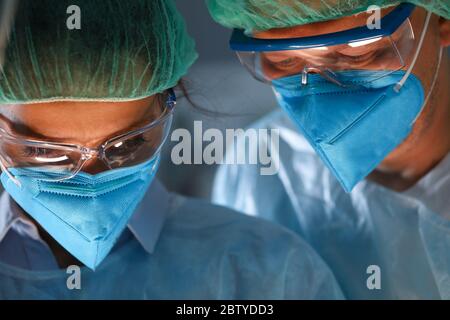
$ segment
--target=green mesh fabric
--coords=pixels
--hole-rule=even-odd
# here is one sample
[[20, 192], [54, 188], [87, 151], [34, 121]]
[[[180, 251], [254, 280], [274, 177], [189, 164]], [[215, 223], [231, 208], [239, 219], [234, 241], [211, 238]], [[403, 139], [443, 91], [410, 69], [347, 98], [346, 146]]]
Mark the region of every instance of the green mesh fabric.
[[207, 0], [207, 4], [212, 17], [219, 23], [226, 27], [244, 29], [248, 33], [276, 28], [288, 27], [322, 21], [332, 20], [366, 11], [370, 5], [377, 5], [383, 8], [400, 4], [402, 2], [409, 2], [425, 8], [435, 13], [440, 16], [450, 19], [450, 0], [412, 0], [408, 1], [374, 0], [369, 1], [363, 0], [252, 0]]
[[[65, 100], [122, 101], [147, 97], [175, 86], [180, 79], [197, 58], [194, 42], [187, 34], [183, 19], [177, 11], [173, 0], [19, 0], [4, 54], [4, 62], [0, 72], [0, 103], [10, 104]], [[69, 30], [66, 23], [71, 14], [66, 13], [69, 5], [77, 5], [81, 10], [81, 30]]]

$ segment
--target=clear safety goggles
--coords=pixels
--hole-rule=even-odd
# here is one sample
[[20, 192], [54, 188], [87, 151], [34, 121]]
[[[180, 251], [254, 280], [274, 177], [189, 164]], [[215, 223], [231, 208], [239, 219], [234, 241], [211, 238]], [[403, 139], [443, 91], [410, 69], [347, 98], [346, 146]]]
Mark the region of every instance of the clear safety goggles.
[[170, 89], [165, 94], [165, 105], [159, 118], [144, 127], [113, 137], [107, 140], [97, 148], [92, 148], [79, 145], [27, 139], [12, 134], [0, 127], [0, 165], [2, 170], [9, 175], [11, 179], [16, 180], [7, 169], [14, 168], [20, 168], [26, 172], [27, 167], [30, 171], [30, 175], [42, 174], [39, 178], [52, 181], [60, 181], [72, 178], [80, 171], [86, 162], [94, 158], [100, 159], [110, 169], [132, 166], [142, 163], [156, 157], [169, 134], [176, 102], [176, 97], [174, 91]]
[[415, 40], [414, 32], [409, 18], [416, 6], [409, 4], [401, 4], [380, 20], [381, 29], [370, 29], [366, 26], [359, 27], [339, 32], [308, 37], [289, 39], [258, 39], [247, 36], [242, 30], [234, 29], [230, 42], [231, 49], [236, 52], [241, 62], [257, 80], [268, 83], [278, 79], [295, 75], [302, 75], [301, 79], [302, 85], [308, 85], [308, 74], [319, 74], [329, 81], [345, 87], [347, 80], [340, 71], [363, 70], [376, 70], [378, 77], [369, 79], [371, 82], [394, 72], [406, 68], [413, 58], [417, 44]]

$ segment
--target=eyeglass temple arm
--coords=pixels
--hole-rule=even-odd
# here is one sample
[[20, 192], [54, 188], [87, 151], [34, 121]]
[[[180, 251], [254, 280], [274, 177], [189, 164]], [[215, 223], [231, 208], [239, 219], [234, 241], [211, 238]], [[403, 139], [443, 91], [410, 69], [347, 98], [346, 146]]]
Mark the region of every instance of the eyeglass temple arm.
[[333, 83], [342, 87], [343, 87], [347, 86], [341, 82], [337, 79], [336, 75], [334, 72], [327, 68], [313, 67], [305, 67], [302, 73], [302, 77], [301, 82], [302, 85], [307, 85], [308, 83], [308, 77], [309, 73], [315, 73], [319, 74], [327, 80]]
[[5, 172], [5, 173], [20, 189], [22, 186], [19, 180], [16, 179], [9, 171], [4, 164], [4, 160], [3, 156], [0, 155], [0, 167], [3, 172]]
[[410, 65], [403, 78], [395, 85], [394, 90], [398, 93], [404, 85], [407, 80], [410, 76], [415, 66], [425, 40], [425, 36], [426, 36], [430, 21], [433, 13], [429, 11], [426, 18], [421, 36], [418, 45], [417, 49], [413, 58], [413, 60]]

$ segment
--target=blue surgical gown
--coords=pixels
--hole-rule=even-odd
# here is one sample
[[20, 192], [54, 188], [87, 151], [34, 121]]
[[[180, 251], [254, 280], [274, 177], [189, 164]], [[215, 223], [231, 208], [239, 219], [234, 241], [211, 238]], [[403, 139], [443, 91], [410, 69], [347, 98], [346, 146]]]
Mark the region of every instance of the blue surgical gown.
[[[26, 232], [25, 228], [16, 228], [15, 240], [7, 243], [8, 235], [0, 243], [11, 248], [0, 250], [0, 288], [0, 299], [329, 299], [342, 298], [342, 294], [332, 274], [325, 264], [311, 248], [294, 233], [264, 221], [242, 215], [224, 207], [215, 206], [203, 201], [187, 198], [168, 192], [155, 181], [132, 219], [136, 219], [124, 233], [117, 245], [95, 272], [85, 268], [81, 268], [80, 290], [67, 285], [73, 274], [61, 269], [51, 269], [55, 259], [47, 259], [44, 246], [37, 251], [40, 241], [20, 241]], [[10, 258], [10, 254], [19, 254], [23, 252], [40, 252], [33, 263], [16, 257]], [[4, 228], [1, 232], [13, 232], [12, 228]], [[36, 267], [31, 270], [22, 264]], [[26, 258], [32, 258], [27, 253]]]
[[[279, 172], [271, 176], [260, 175], [260, 165], [224, 165], [220, 167], [215, 180], [213, 195], [213, 202], [228, 206], [237, 210], [281, 224], [302, 236], [321, 256], [334, 273], [347, 299], [450, 299], [450, 154], [413, 187], [405, 192], [395, 192], [368, 181], [363, 181], [349, 194], [345, 193], [335, 178], [323, 164], [293, 123], [281, 111], [277, 110], [254, 124], [252, 128], [278, 129], [280, 134], [279, 151]], [[376, 274], [371, 266], [377, 268]]]

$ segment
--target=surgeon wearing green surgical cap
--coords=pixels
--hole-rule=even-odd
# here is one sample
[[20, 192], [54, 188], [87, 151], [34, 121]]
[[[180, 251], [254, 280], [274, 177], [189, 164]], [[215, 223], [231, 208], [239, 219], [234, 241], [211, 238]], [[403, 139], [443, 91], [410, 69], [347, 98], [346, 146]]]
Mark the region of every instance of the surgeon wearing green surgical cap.
[[[154, 177], [161, 159], [160, 150], [169, 133], [176, 102], [175, 88], [197, 57], [192, 39], [187, 35], [184, 23], [172, 0], [145, 0], [123, 1], [10, 0], [1, 2], [2, 47], [0, 81], [0, 147], [1, 181], [5, 190], [0, 197], [0, 299], [333, 299], [342, 297], [333, 275], [314, 251], [295, 235], [274, 225], [198, 200], [185, 198], [167, 191]], [[303, 274], [301, 281], [291, 281], [299, 272]]]
[[252, 127], [278, 129], [280, 133], [279, 172], [273, 176], [259, 176], [257, 166], [222, 166], [217, 173], [213, 194], [214, 202], [284, 225], [305, 238], [324, 259], [335, 274], [347, 298], [358, 299], [450, 299], [450, 201], [450, 107], [449, 84], [450, 6], [448, 1], [343, 1], [251, 0], [235, 1], [207, 0], [210, 13], [216, 21], [235, 30], [230, 43], [242, 63], [256, 79], [271, 85], [282, 110], [276, 110], [257, 122]]

